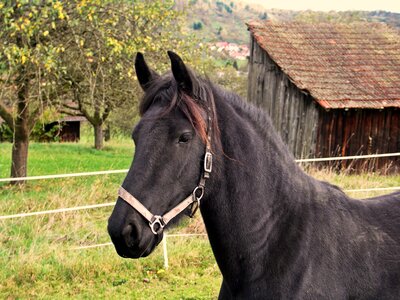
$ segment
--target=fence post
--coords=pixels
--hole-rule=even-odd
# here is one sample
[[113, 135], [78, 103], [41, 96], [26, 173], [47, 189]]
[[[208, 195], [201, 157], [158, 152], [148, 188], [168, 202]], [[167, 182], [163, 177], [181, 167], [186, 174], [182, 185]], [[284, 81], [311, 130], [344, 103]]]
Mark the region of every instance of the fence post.
[[168, 259], [167, 242], [167, 234], [164, 234], [164, 237], [162, 241], [163, 245], [163, 250], [164, 264], [164, 268], [167, 269], [168, 269], [169, 265], [168, 264]]

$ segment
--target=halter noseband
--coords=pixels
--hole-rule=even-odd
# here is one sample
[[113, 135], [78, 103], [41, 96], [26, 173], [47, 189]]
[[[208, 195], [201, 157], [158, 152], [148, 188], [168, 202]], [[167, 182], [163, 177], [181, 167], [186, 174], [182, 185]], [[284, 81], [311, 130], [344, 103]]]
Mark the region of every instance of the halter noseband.
[[200, 201], [204, 195], [206, 181], [210, 176], [212, 169], [211, 137], [211, 108], [208, 106], [208, 121], [207, 136], [204, 159], [203, 169], [203, 173], [198, 184], [190, 195], [169, 211], [162, 216], [153, 214], [145, 207], [133, 196], [121, 186], [118, 191], [118, 195], [144, 217], [149, 223], [150, 228], [153, 234], [157, 235], [161, 233], [166, 225], [174, 218], [188, 207], [191, 206], [191, 211], [188, 217], [193, 217], [200, 205]]

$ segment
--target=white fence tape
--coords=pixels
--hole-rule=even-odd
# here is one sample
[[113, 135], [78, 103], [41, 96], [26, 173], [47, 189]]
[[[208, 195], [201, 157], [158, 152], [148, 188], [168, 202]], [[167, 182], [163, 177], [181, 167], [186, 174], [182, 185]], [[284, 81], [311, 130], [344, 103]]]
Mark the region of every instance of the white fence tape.
[[[111, 202], [107, 203], [97, 204], [81, 206], [76, 207], [64, 208], [43, 211], [33, 212], [22, 213], [9, 215], [0, 216], [0, 220], [5, 219], [19, 218], [32, 216], [49, 214], [66, 212], [82, 210], [89, 209], [105, 207], [114, 206], [116, 202]], [[364, 192], [379, 191], [400, 190], [400, 186], [396, 186], [398, 187], [375, 188], [360, 189], [356, 189], [342, 190], [345, 192]], [[174, 235], [169, 235], [172, 236]]]
[[[168, 253], [167, 242], [167, 238], [176, 237], [187, 237], [204, 236], [208, 236], [205, 234], [169, 234], [165, 233], [162, 242], [163, 251], [164, 267], [166, 269], [168, 269], [169, 265]], [[98, 244], [88, 245], [73, 247], [72, 250], [81, 250], [97, 248], [114, 245], [110, 242], [106, 243], [104, 243]]]
[[335, 157], [321, 158], [301, 159], [296, 159], [296, 162], [313, 162], [332, 161], [344, 160], [359, 159], [378, 158], [385, 157], [389, 157], [400, 156], [400, 152], [396, 152], [398, 153], [391, 153], [379, 154], [367, 155], [351, 156]]
[[168, 234], [165, 236], [170, 237], [186, 237], [201, 236], [208, 236], [205, 234]]
[[65, 178], [70, 177], [92, 176], [97, 175], [117, 174], [122, 173], [127, 173], [129, 169], [123, 169], [121, 170], [110, 170], [106, 171], [86, 172], [79, 173], [59, 174], [52, 175], [32, 176], [25, 177], [5, 178], [0, 178], [0, 182], [22, 181], [32, 180], [47, 179]]
[[5, 219], [20, 218], [24, 217], [42, 215], [49, 214], [66, 212], [82, 210], [89, 209], [104, 207], [114, 206], [116, 202], [111, 202], [107, 203], [97, 204], [91, 205], [79, 206], [77, 207], [63, 208], [51, 210], [42, 211], [34, 212], [21, 213], [17, 214], [0, 216], [0, 220]]
[[[86, 245], [74, 247], [73, 246], [72, 250], [80, 250], [96, 248], [114, 245], [110, 242], [106, 243], [96, 244], [90, 245]], [[207, 236], [207, 234], [166, 234], [165, 232], [164, 237], [164, 239], [172, 237], [190, 237], [203, 236]]]
[[396, 190], [400, 190], [400, 186], [396, 186], [398, 187], [393, 187], [377, 188], [360, 189], [355, 189], [343, 190], [346, 192], [362, 192], [379, 191], [383, 191]]
[[110, 246], [113, 244], [110, 242], [107, 243], [97, 244], [81, 246], [73, 247], [72, 250], [82, 250], [86, 249], [97, 248], [106, 246]]
[[[123, 169], [119, 170], [114, 170], [91, 172], [74, 173], [62, 174], [49, 175], [35, 176], [22, 177], [8, 178], [0, 178], [0, 182], [28, 181], [29, 180], [51, 179], [72, 177], [89, 176], [101, 175], [114, 174], [127, 173], [129, 169]], [[349, 156], [339, 157], [318, 158], [302, 159], [296, 159], [295, 161], [300, 163], [311, 162], [334, 161], [342, 160], [359, 159], [377, 158], [384, 157], [391, 157], [400, 156], [400, 152], [395, 153], [378, 154], [370, 155]]]

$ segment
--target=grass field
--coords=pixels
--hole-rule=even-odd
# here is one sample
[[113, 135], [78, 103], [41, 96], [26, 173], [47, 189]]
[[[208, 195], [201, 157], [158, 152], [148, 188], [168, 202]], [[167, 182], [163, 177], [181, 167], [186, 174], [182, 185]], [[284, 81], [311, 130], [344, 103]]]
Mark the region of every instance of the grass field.
[[[159, 249], [148, 258], [137, 260], [126, 260], [119, 257], [112, 246], [82, 250], [73, 250], [78, 246], [106, 243], [110, 241], [106, 229], [106, 223], [113, 207], [0, 221], [0, 299], [42, 298], [46, 299], [63, 298], [79, 298], [96, 299], [100, 298], [161, 299], [210, 299], [216, 296], [220, 283], [219, 273], [206, 238], [168, 238], [169, 262], [169, 269], [164, 271], [162, 251]], [[36, 211], [115, 201], [118, 187], [124, 178], [124, 174], [62, 179], [30, 181], [22, 188], [0, 183], [0, 215], [14, 214], [19, 212]], [[31, 143], [29, 153], [28, 175], [39, 175], [129, 168], [132, 159], [133, 145], [128, 139], [107, 144], [103, 151], [93, 150], [90, 141], [77, 144], [45, 144]], [[0, 178], [9, 177], [11, 144], [0, 144]]]
[[[163, 266], [163, 257], [160, 247], [148, 258], [137, 260], [128, 260], [119, 258], [112, 246], [81, 250], [74, 250], [78, 246], [110, 242], [105, 226], [112, 207], [73, 212], [0, 221], [0, 299], [13, 299], [40, 298], [46, 299], [71, 298], [96, 299], [100, 298], [117, 299], [126, 298], [139, 299], [213, 299], [217, 297], [221, 279], [210, 248], [206, 238], [168, 238], [168, 244], [170, 269], [165, 270]], [[4, 215], [30, 211], [35, 211], [115, 201], [117, 189], [125, 174], [102, 176], [32, 181], [22, 188], [0, 183], [0, 215]], [[128, 168], [132, 160], [133, 145], [130, 140], [121, 140], [107, 144], [103, 151], [97, 151], [91, 148], [91, 142], [87, 141], [77, 144], [31, 144], [29, 158], [28, 175], [39, 175]], [[311, 170], [311, 174], [316, 177], [336, 184], [345, 189], [396, 186], [400, 185], [400, 176], [381, 176], [374, 174], [366, 174], [346, 176], [332, 172]], [[9, 177], [11, 144], [0, 144], [0, 177]], [[201, 227], [201, 219], [187, 221], [174, 232], [187, 232], [191, 229]], [[351, 195], [360, 198], [374, 195], [378, 193], [359, 193]]]

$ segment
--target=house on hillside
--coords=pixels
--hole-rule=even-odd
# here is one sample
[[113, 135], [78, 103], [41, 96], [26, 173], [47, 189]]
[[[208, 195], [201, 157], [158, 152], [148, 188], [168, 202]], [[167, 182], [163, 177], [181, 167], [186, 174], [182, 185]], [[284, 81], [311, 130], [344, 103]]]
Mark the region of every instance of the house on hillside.
[[[318, 24], [258, 22], [248, 23], [251, 39], [249, 74], [248, 100], [266, 110], [272, 118], [275, 127], [296, 158], [340, 156], [400, 152], [400, 37], [399, 32], [382, 23], [362, 23], [346, 24], [330, 23]], [[400, 157], [389, 157], [377, 160], [379, 167], [390, 163], [394, 169], [400, 170]]]
[[249, 49], [248, 45], [225, 42], [218, 42], [214, 43], [209, 43], [209, 48], [211, 51], [215, 51], [219, 53], [223, 53], [234, 59], [241, 60], [246, 60], [249, 55]]

